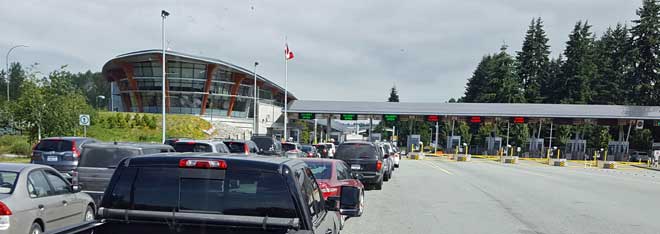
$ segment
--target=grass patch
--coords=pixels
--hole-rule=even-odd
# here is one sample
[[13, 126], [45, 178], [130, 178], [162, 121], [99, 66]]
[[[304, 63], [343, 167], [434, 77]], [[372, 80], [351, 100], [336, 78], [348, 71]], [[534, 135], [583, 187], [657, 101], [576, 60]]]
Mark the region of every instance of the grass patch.
[[32, 147], [28, 140], [27, 136], [22, 136], [6, 135], [4, 136], [0, 136], [0, 154], [14, 154], [28, 156], [31, 152]]
[[[144, 114], [140, 113], [138, 118], [136, 113], [99, 112], [97, 123], [92, 120], [94, 124], [88, 128], [88, 136], [102, 141], [137, 142], [161, 142], [162, 132], [160, 114]], [[211, 124], [197, 116], [189, 115], [167, 114], [167, 137], [183, 137], [197, 139], [206, 139], [210, 137], [202, 131], [211, 129]], [[134, 121], [137, 119], [146, 119], [148, 118], [153, 122], [155, 126], [148, 126], [148, 124], [140, 124], [145, 121]], [[125, 122], [120, 124], [116, 124], [118, 118]], [[113, 124], [108, 124], [110, 118], [114, 120]], [[121, 115], [121, 119], [116, 117]]]
[[5, 163], [28, 163], [30, 162], [30, 158], [28, 157], [0, 157], [0, 162]]

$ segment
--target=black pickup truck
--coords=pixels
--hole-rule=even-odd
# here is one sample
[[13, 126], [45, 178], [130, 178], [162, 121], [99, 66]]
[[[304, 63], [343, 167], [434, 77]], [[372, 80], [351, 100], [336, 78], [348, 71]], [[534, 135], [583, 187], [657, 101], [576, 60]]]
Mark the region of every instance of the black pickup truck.
[[115, 234], [180, 233], [184, 234], [223, 233], [335, 234], [340, 232], [340, 218], [345, 217], [357, 217], [362, 215], [362, 197], [358, 189], [353, 187], [341, 187], [341, 197], [324, 199], [311, 171], [303, 161], [293, 159], [256, 156], [252, 157], [225, 155], [210, 153], [164, 153], [124, 159], [118, 166], [106, 190], [94, 221], [52, 231], [53, 234]]

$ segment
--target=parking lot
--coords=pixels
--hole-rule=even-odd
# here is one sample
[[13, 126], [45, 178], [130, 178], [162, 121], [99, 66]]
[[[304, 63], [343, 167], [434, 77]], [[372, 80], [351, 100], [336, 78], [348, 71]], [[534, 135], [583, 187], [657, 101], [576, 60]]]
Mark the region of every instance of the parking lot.
[[660, 172], [635, 168], [613, 170], [573, 167], [552, 167], [529, 161], [514, 165], [479, 159], [469, 162], [455, 162], [446, 160], [428, 159], [424, 160], [401, 160], [401, 167], [395, 171], [395, 176], [384, 186], [382, 191], [367, 191], [365, 211], [362, 217], [348, 220], [342, 233], [354, 234], [363, 233], [660, 233], [660, 183]]

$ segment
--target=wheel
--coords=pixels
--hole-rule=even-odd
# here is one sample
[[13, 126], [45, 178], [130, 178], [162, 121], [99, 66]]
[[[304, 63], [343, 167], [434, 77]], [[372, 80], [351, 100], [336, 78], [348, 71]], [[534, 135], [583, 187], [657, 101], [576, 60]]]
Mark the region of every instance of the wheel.
[[84, 221], [86, 222], [91, 221], [95, 219], [94, 211], [93, 207], [88, 205], [86, 210], [83, 222]]
[[376, 191], [377, 190], [382, 190], [383, 180], [380, 181], [380, 182], [374, 185]]
[[33, 223], [30, 229], [29, 234], [41, 234], [43, 231], [43, 229], [40, 224], [39, 224], [35, 222], [36, 223]]

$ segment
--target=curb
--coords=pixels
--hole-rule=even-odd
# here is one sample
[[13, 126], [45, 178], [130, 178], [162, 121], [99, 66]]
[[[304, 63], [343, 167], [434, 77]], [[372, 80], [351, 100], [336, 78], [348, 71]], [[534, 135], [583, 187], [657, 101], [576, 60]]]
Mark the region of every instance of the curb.
[[658, 171], [660, 171], [660, 169], [656, 168], [651, 168], [638, 165], [629, 165], [631, 166], [643, 169]]

